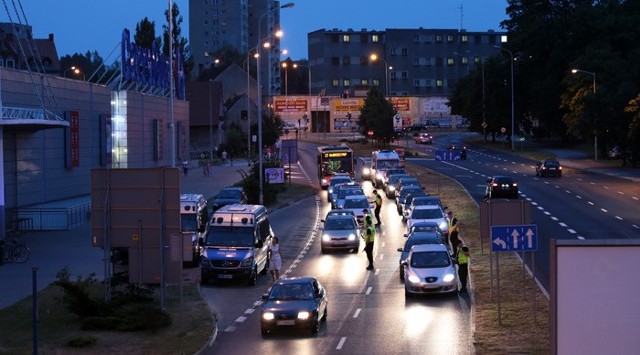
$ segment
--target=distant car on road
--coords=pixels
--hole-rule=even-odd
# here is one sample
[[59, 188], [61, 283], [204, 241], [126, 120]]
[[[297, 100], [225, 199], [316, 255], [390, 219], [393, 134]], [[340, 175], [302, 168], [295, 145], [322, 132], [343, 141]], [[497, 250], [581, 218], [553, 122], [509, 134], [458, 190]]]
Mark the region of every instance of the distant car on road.
[[213, 213], [219, 209], [224, 206], [232, 204], [243, 204], [247, 203], [247, 197], [242, 187], [227, 187], [220, 191], [214, 198], [212, 205]]
[[415, 140], [416, 144], [433, 144], [433, 136], [430, 134], [426, 132], [420, 132], [422, 133], [418, 133], [415, 137]]
[[562, 167], [560, 163], [556, 160], [549, 159], [545, 159], [538, 162], [535, 167], [536, 171], [536, 176], [544, 177], [547, 176], [553, 176], [562, 177]]
[[262, 296], [263, 302], [260, 319], [261, 327], [261, 335], [266, 336], [277, 327], [290, 328], [307, 329], [313, 334], [318, 332], [321, 321], [326, 321], [327, 315], [328, 301], [326, 291], [319, 281], [312, 277], [294, 277], [290, 278], [279, 278], [271, 288], [269, 293]]
[[485, 197], [488, 198], [506, 197], [507, 198], [518, 198], [519, 187], [517, 181], [513, 177], [507, 176], [495, 176], [487, 179], [486, 192]]

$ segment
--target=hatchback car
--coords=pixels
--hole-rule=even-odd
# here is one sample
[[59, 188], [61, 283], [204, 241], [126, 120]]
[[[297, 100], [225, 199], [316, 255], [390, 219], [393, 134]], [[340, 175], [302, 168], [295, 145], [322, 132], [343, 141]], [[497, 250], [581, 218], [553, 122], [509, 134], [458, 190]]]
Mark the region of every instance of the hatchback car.
[[415, 140], [416, 144], [433, 144], [433, 137], [431, 134], [424, 132], [420, 133], [419, 133], [415, 136]]
[[354, 195], [352, 196], [346, 196], [344, 204], [343, 209], [352, 211], [356, 216], [357, 222], [358, 220], [359, 225], [363, 225], [364, 216], [365, 214], [364, 210], [366, 210], [369, 215], [371, 212], [371, 204], [366, 196], [358, 195]]
[[404, 267], [405, 296], [409, 297], [413, 295], [424, 294], [436, 294], [447, 293], [456, 294], [458, 286], [458, 279], [455, 266], [445, 245], [441, 244], [422, 244], [412, 246], [406, 261], [402, 263]]
[[396, 250], [401, 253], [399, 261], [400, 268], [399, 269], [399, 273], [400, 281], [404, 281], [404, 267], [403, 263], [406, 262], [412, 247], [415, 245], [428, 244], [444, 244], [444, 239], [443, 241], [442, 235], [437, 232], [416, 232], [409, 235], [405, 235], [406, 239], [403, 247]]
[[242, 187], [228, 187], [223, 189], [215, 196], [212, 205], [213, 213], [219, 209], [224, 206], [232, 204], [245, 204], [247, 201], [247, 197]]
[[414, 197], [409, 204], [403, 211], [403, 219], [405, 219], [416, 206], [429, 205], [435, 205], [439, 206], [444, 211], [447, 207], [443, 205], [443, 204], [439, 197], [426, 195], [419, 195]]
[[385, 181], [385, 188], [384, 186], [385, 193], [388, 198], [395, 198], [396, 188], [398, 183], [401, 178], [407, 178], [411, 176], [407, 174], [396, 174], [394, 175], [389, 176], [388, 180]]
[[485, 197], [488, 198], [506, 197], [507, 198], [518, 198], [519, 187], [517, 181], [513, 177], [505, 176], [495, 176], [487, 179], [486, 192]]
[[360, 241], [360, 231], [355, 217], [350, 215], [333, 215], [324, 220], [324, 228], [322, 232], [321, 243], [321, 253], [326, 253], [330, 250], [344, 250], [358, 252]]
[[428, 196], [429, 195], [422, 190], [417, 190], [419, 191], [412, 192], [408, 194], [403, 203], [401, 207], [402, 213], [402, 218], [403, 222], [406, 221], [406, 216], [407, 216], [411, 213], [407, 213], [407, 211], [409, 207], [412, 203], [415, 198], [424, 197]]
[[444, 211], [438, 206], [434, 205], [424, 205], [422, 206], [417, 206], [412, 210], [411, 215], [407, 216], [407, 230], [410, 230], [413, 224], [420, 222], [437, 222], [441, 229], [448, 229], [448, 224], [445, 215]]
[[405, 201], [409, 194], [424, 193], [423, 187], [419, 186], [406, 186], [396, 192], [396, 204], [397, 210], [399, 215], [403, 215], [404, 205]]
[[544, 177], [547, 176], [553, 176], [562, 177], [562, 167], [558, 161], [549, 159], [545, 159], [538, 162], [535, 167], [536, 171], [536, 176]]
[[264, 302], [262, 306], [260, 319], [262, 336], [266, 336], [271, 331], [278, 327], [283, 327], [304, 329], [308, 329], [312, 333], [318, 333], [321, 320], [326, 322], [328, 303], [325, 289], [318, 280], [312, 277], [293, 277], [291, 278], [281, 278], [277, 280], [268, 293], [262, 296]]
[[357, 195], [364, 195], [364, 192], [358, 183], [352, 182], [354, 183], [343, 184], [337, 185], [336, 188], [335, 198], [331, 202], [333, 208], [341, 208], [344, 204], [344, 200], [346, 196]]
[[352, 179], [348, 176], [334, 176], [329, 183], [328, 187], [327, 188], [327, 201], [330, 202], [332, 201], [333, 195], [335, 193], [335, 189], [336, 185], [346, 183], [352, 182]]

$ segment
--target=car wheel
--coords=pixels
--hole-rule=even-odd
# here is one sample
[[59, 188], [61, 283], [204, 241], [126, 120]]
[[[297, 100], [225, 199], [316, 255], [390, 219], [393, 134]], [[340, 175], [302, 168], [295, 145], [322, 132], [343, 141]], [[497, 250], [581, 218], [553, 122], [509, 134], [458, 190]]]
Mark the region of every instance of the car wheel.
[[269, 333], [269, 329], [265, 327], [261, 327], [261, 335], [264, 337], [268, 336]]
[[322, 321], [326, 322], [328, 317], [328, 306], [326, 306], [325, 309], [322, 319]]
[[248, 283], [251, 286], [253, 286], [257, 284], [258, 273], [257, 266], [255, 266], [249, 278]]
[[404, 282], [405, 278], [404, 273], [404, 267], [402, 266], [400, 266], [399, 277], [401, 282]]

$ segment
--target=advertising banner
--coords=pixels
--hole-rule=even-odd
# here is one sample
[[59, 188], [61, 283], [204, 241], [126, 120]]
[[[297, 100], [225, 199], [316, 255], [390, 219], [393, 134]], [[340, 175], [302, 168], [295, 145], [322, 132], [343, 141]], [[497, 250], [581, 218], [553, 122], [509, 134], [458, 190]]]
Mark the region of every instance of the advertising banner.
[[308, 110], [307, 99], [297, 99], [291, 98], [289, 99], [276, 99], [274, 103], [274, 108], [275, 112], [307, 112]]

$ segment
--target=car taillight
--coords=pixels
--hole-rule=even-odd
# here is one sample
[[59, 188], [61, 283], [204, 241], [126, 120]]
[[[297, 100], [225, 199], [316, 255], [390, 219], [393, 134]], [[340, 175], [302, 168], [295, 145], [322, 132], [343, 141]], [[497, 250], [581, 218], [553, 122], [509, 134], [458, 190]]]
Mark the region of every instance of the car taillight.
[[493, 183], [492, 186], [496, 187], [496, 186], [500, 185], [497, 183]]

